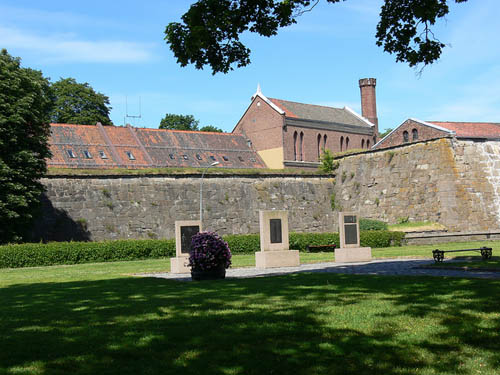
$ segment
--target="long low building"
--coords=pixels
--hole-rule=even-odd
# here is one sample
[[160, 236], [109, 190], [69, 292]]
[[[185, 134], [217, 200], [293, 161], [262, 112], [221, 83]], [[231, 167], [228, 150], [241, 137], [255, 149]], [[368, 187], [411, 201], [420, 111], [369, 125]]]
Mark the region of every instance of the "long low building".
[[49, 141], [52, 157], [47, 162], [49, 168], [125, 168], [129, 169], [142, 168], [177, 167], [204, 167], [218, 161], [218, 167], [233, 168], [266, 168], [265, 164], [259, 156], [252, 148], [250, 143], [242, 134], [139, 128], [129, 126], [104, 126], [98, 123], [94, 125], [51, 124], [51, 135]]

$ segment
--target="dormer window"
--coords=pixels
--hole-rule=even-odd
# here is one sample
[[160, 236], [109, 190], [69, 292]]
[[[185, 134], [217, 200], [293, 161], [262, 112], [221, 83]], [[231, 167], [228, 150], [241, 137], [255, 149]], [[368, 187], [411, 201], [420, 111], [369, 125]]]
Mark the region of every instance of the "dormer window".
[[242, 162], [245, 160], [240, 156], [238, 156], [239, 161]]
[[133, 154], [131, 154], [133, 153], [129, 151], [125, 151], [126, 154], [130, 161], [131, 160], [136, 160]]
[[76, 156], [73, 151], [72, 149], [68, 149], [67, 152], [69, 157], [72, 158], [76, 158]]
[[210, 158], [212, 161], [216, 161], [216, 160], [215, 156], [211, 155]]
[[175, 160], [174, 154], [170, 153], [169, 156], [169, 158], [173, 160], [174, 158]]
[[91, 159], [92, 157], [91, 153], [87, 150], [84, 150], [83, 153], [86, 159]]
[[225, 156], [223, 156], [223, 160], [226, 161], [230, 160]]
[[103, 159], [107, 159], [107, 156], [104, 151], [99, 151], [99, 156]]

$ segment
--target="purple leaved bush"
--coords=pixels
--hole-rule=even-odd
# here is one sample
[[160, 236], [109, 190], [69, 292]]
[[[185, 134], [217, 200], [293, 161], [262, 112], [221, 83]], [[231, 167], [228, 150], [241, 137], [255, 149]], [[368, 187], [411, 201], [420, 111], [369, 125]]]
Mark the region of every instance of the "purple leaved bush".
[[223, 266], [227, 269], [231, 264], [231, 252], [226, 242], [217, 234], [213, 232], [201, 232], [192, 237], [189, 261], [189, 266], [197, 270], [211, 270]]

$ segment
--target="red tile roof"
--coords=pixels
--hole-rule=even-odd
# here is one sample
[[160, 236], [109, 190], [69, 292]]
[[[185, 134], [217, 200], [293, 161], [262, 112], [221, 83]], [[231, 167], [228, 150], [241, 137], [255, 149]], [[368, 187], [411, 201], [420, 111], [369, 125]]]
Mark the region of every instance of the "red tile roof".
[[500, 138], [500, 123], [471, 122], [448, 122], [430, 121], [426, 121], [439, 126], [455, 132], [458, 139], [459, 138]]
[[51, 124], [51, 135], [49, 142], [53, 156], [47, 161], [48, 167], [81, 168], [116, 168], [173, 167], [203, 167], [215, 161], [220, 163], [218, 167], [237, 168], [262, 168], [266, 166], [255, 151], [248, 145], [245, 137], [241, 134], [170, 130], [126, 127], [94, 125]]

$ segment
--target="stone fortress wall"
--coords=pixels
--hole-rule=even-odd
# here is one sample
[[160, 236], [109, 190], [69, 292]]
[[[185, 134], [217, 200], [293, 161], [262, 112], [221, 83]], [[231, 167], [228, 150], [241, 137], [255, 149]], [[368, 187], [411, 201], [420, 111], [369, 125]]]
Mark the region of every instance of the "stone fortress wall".
[[[204, 228], [224, 234], [259, 233], [259, 210], [289, 210], [289, 231], [304, 232], [338, 231], [338, 210], [357, 212], [361, 217], [378, 219], [393, 223], [406, 216], [413, 221], [427, 220], [441, 223], [451, 231], [498, 230], [500, 221], [500, 142], [478, 142], [441, 139], [436, 141], [422, 142], [396, 148], [349, 156], [342, 159], [335, 179], [323, 176], [204, 176]], [[42, 179], [47, 189], [43, 220], [39, 221], [38, 230], [47, 239], [66, 239], [71, 231], [76, 229], [84, 239], [98, 240], [136, 238], [174, 238], [174, 221], [179, 220], [197, 220], [199, 216], [199, 176], [116, 176], [54, 177]], [[333, 197], [335, 210], [330, 206]]]
[[[53, 237], [62, 230], [69, 231], [76, 226], [81, 228], [88, 239], [97, 240], [136, 238], [175, 238], [175, 220], [199, 220], [200, 177], [136, 177], [108, 177], [99, 178], [46, 178], [42, 181], [47, 188], [47, 199], [44, 205], [44, 232], [49, 232], [49, 237]], [[333, 192], [333, 179], [324, 177], [254, 177], [205, 175], [203, 187], [204, 230], [216, 231], [220, 234], [242, 234], [259, 232], [259, 210], [289, 210], [289, 229], [300, 232], [325, 232], [334, 230], [335, 215], [330, 208], [330, 197]], [[72, 220], [75, 225], [68, 225], [68, 220]]]
[[437, 140], [417, 143], [374, 152], [367, 154], [350, 156], [342, 159], [338, 168], [335, 189], [335, 200], [337, 208], [357, 212], [368, 218], [379, 219], [395, 224], [401, 218], [407, 218], [411, 221], [422, 221], [426, 220], [443, 224], [449, 231], [460, 232], [471, 231], [496, 230], [500, 229], [500, 142], [476, 142], [445, 138]]

